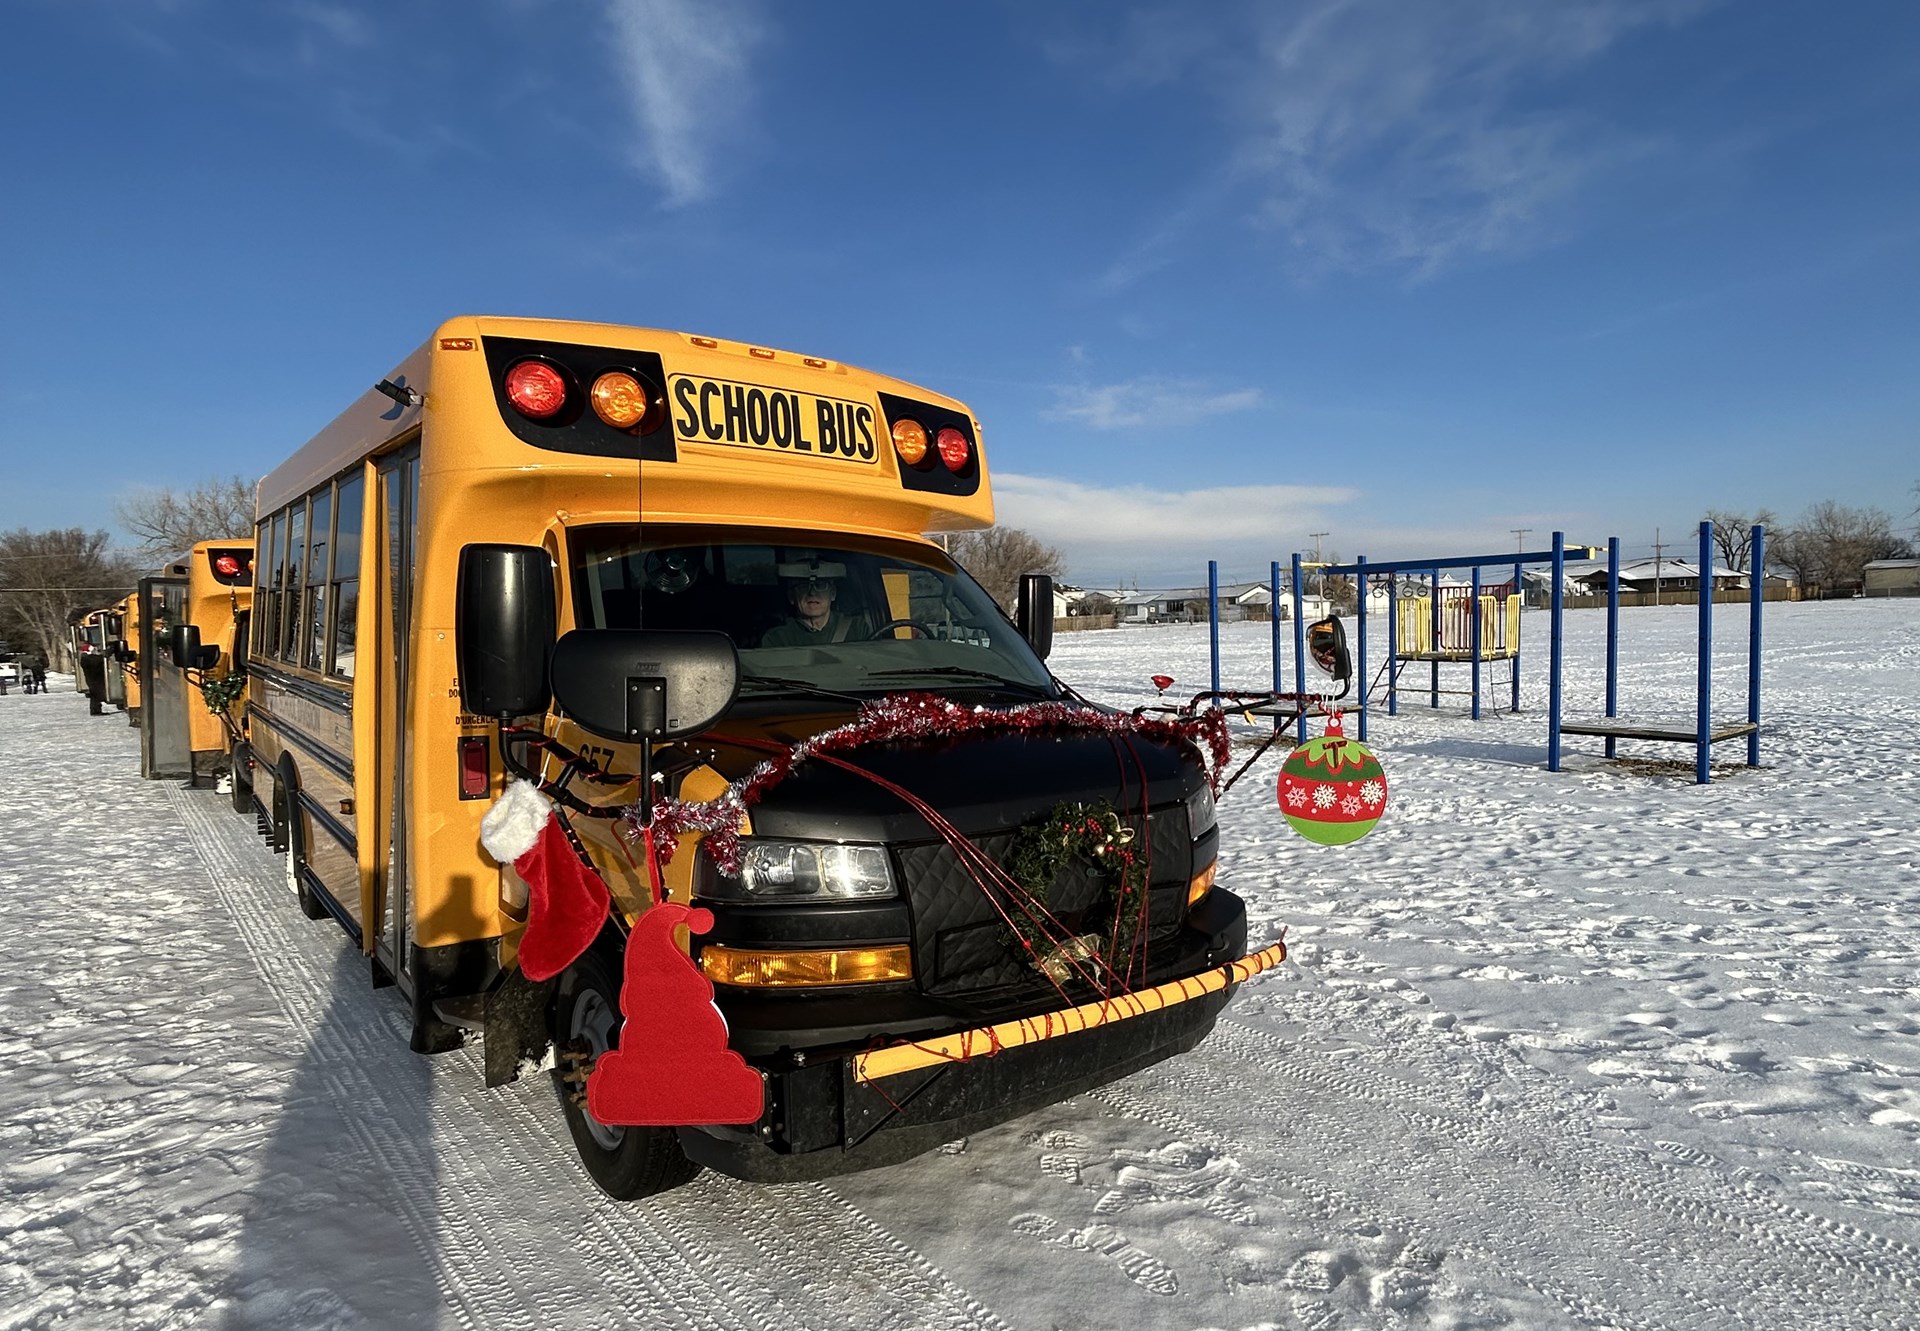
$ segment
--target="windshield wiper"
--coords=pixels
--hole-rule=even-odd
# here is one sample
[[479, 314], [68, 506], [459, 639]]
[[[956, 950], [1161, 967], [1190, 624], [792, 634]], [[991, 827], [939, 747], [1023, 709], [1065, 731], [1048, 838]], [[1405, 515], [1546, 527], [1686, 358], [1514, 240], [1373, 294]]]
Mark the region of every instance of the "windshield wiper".
[[1052, 696], [1049, 690], [1026, 681], [1010, 679], [993, 673], [960, 666], [941, 665], [869, 671], [869, 676], [874, 678], [931, 677], [978, 680], [1043, 697]]
[[783, 677], [762, 675], [743, 672], [740, 677], [743, 692], [753, 685], [765, 686], [761, 692], [789, 692], [847, 703], [856, 707], [863, 705], [866, 700], [856, 695], [823, 687], [804, 680]]

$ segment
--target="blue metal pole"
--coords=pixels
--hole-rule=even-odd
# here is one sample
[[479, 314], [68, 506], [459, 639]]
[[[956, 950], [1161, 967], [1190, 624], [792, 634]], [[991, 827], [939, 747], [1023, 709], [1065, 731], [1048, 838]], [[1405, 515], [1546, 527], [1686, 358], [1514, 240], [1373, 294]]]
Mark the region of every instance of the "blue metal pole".
[[1711, 670], [1713, 589], [1712, 584], [1712, 522], [1701, 521], [1699, 539], [1700, 556], [1698, 570], [1699, 651], [1696, 738], [1696, 783], [1710, 783]]
[[1434, 658], [1431, 663], [1431, 690], [1430, 707], [1437, 710], [1439, 703], [1440, 664], [1439, 654], [1443, 648], [1443, 620], [1440, 587], [1440, 574], [1437, 568], [1431, 573], [1431, 645], [1434, 652]]
[[1370, 690], [1368, 686], [1367, 619], [1368, 589], [1365, 556], [1357, 556], [1360, 569], [1356, 576], [1358, 604], [1357, 615], [1358, 681], [1360, 689], [1359, 716], [1359, 740], [1364, 743], [1368, 737], [1368, 697]]
[[[1291, 570], [1294, 604], [1294, 617], [1296, 693], [1305, 693], [1305, 678], [1304, 669], [1305, 655], [1304, 594], [1302, 584], [1302, 557], [1296, 551], [1292, 557]], [[1296, 735], [1304, 740], [1304, 724]]]
[[1512, 621], [1515, 627], [1515, 638], [1508, 646], [1511, 658], [1511, 711], [1517, 714], [1520, 710], [1520, 686], [1521, 682], [1520, 651], [1521, 642], [1518, 627], [1524, 614], [1524, 597], [1521, 565], [1517, 562], [1513, 568], [1512, 590], [1511, 595], [1516, 598], [1521, 613]]
[[[1277, 693], [1283, 691], [1281, 656], [1281, 619], [1280, 562], [1275, 560], [1270, 563], [1270, 590], [1269, 613], [1272, 658], [1271, 663], [1272, 690]], [[1273, 720], [1276, 732], [1284, 727], [1281, 720], [1277, 715]]]
[[1397, 678], [1399, 671], [1399, 663], [1397, 633], [1398, 616], [1397, 595], [1399, 580], [1397, 575], [1390, 574], [1388, 585], [1388, 684], [1387, 695], [1388, 715], [1397, 716]]
[[1562, 532], [1554, 532], [1552, 546], [1550, 605], [1549, 720], [1548, 751], [1548, 767], [1550, 772], [1561, 771], [1561, 725], [1563, 658], [1562, 636], [1564, 555]]
[[[1618, 704], [1619, 590], [1620, 547], [1618, 536], [1609, 538], [1608, 607], [1605, 683], [1605, 715], [1609, 718], [1617, 718]], [[1604, 755], [1610, 759], [1616, 757], [1617, 739], [1608, 736], [1605, 743]]]
[[1211, 663], [1211, 687], [1217, 693], [1221, 688], [1218, 587], [1218, 564], [1216, 560], [1208, 560], [1208, 589]]
[[1759, 725], [1761, 717], [1761, 654], [1764, 593], [1764, 528], [1756, 524], [1751, 530], [1750, 559], [1750, 622], [1748, 680], [1748, 720], [1755, 728], [1748, 736], [1748, 767], [1759, 766]]
[[1471, 676], [1472, 697], [1471, 716], [1476, 721], [1481, 719], [1481, 696], [1483, 636], [1480, 610], [1482, 590], [1481, 571], [1477, 565], [1471, 574], [1469, 642], [1472, 657]]

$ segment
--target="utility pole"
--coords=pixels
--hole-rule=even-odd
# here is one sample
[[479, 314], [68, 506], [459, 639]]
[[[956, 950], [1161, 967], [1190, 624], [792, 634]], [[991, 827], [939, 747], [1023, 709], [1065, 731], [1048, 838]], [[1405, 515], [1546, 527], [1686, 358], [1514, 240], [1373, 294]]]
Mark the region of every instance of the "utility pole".
[[1661, 602], [1661, 584], [1663, 544], [1660, 538], [1660, 529], [1656, 526], [1656, 537], [1654, 545], [1656, 561], [1655, 596], [1655, 607], [1659, 606]]
[[1529, 534], [1532, 529], [1509, 529], [1515, 534], [1518, 539], [1518, 544], [1517, 553], [1524, 553], [1525, 549], [1525, 536]]

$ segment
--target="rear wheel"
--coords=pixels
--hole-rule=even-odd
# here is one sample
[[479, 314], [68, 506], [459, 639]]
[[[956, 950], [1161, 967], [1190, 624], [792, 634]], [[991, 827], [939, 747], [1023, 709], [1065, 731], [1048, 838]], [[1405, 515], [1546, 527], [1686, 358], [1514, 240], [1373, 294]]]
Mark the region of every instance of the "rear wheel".
[[627, 1200], [656, 1195], [686, 1183], [699, 1173], [699, 1167], [682, 1154], [673, 1128], [606, 1125], [592, 1118], [585, 1105], [585, 1077], [599, 1056], [618, 1047], [621, 1018], [619, 1006], [621, 972], [601, 947], [590, 948], [562, 975], [553, 1000], [552, 1027], [558, 1057], [554, 1080], [567, 1126], [586, 1171], [600, 1189], [616, 1199]]
[[231, 755], [231, 800], [233, 809], [244, 816], [252, 812], [252, 792], [250, 759], [245, 744], [236, 744]]

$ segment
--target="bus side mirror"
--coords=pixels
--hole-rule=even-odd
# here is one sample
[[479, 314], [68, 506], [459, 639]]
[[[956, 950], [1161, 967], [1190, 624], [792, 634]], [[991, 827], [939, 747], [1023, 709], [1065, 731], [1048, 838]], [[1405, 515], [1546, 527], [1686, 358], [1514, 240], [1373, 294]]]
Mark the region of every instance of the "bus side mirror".
[[1022, 575], [1019, 583], [1016, 606], [1016, 626], [1039, 658], [1044, 659], [1050, 654], [1054, 632], [1052, 579], [1048, 574], [1027, 573]]
[[1343, 627], [1338, 617], [1330, 617], [1314, 623], [1307, 628], [1308, 650], [1318, 667], [1332, 676], [1336, 681], [1345, 682], [1351, 678], [1352, 666]]
[[558, 627], [551, 558], [541, 547], [498, 544], [468, 544], [461, 548], [456, 597], [456, 648], [462, 705], [466, 711], [500, 719], [544, 712], [550, 698], [546, 661]]
[[738, 693], [739, 665], [734, 640], [719, 631], [571, 630], [555, 644], [552, 660], [553, 694], [560, 708], [584, 729], [605, 737], [627, 741], [671, 739], [703, 731], [728, 711]]
[[196, 669], [203, 671], [211, 669], [218, 662], [221, 652], [217, 645], [201, 646], [197, 624], [180, 624], [172, 629], [169, 641], [169, 655], [175, 667], [182, 670]]

